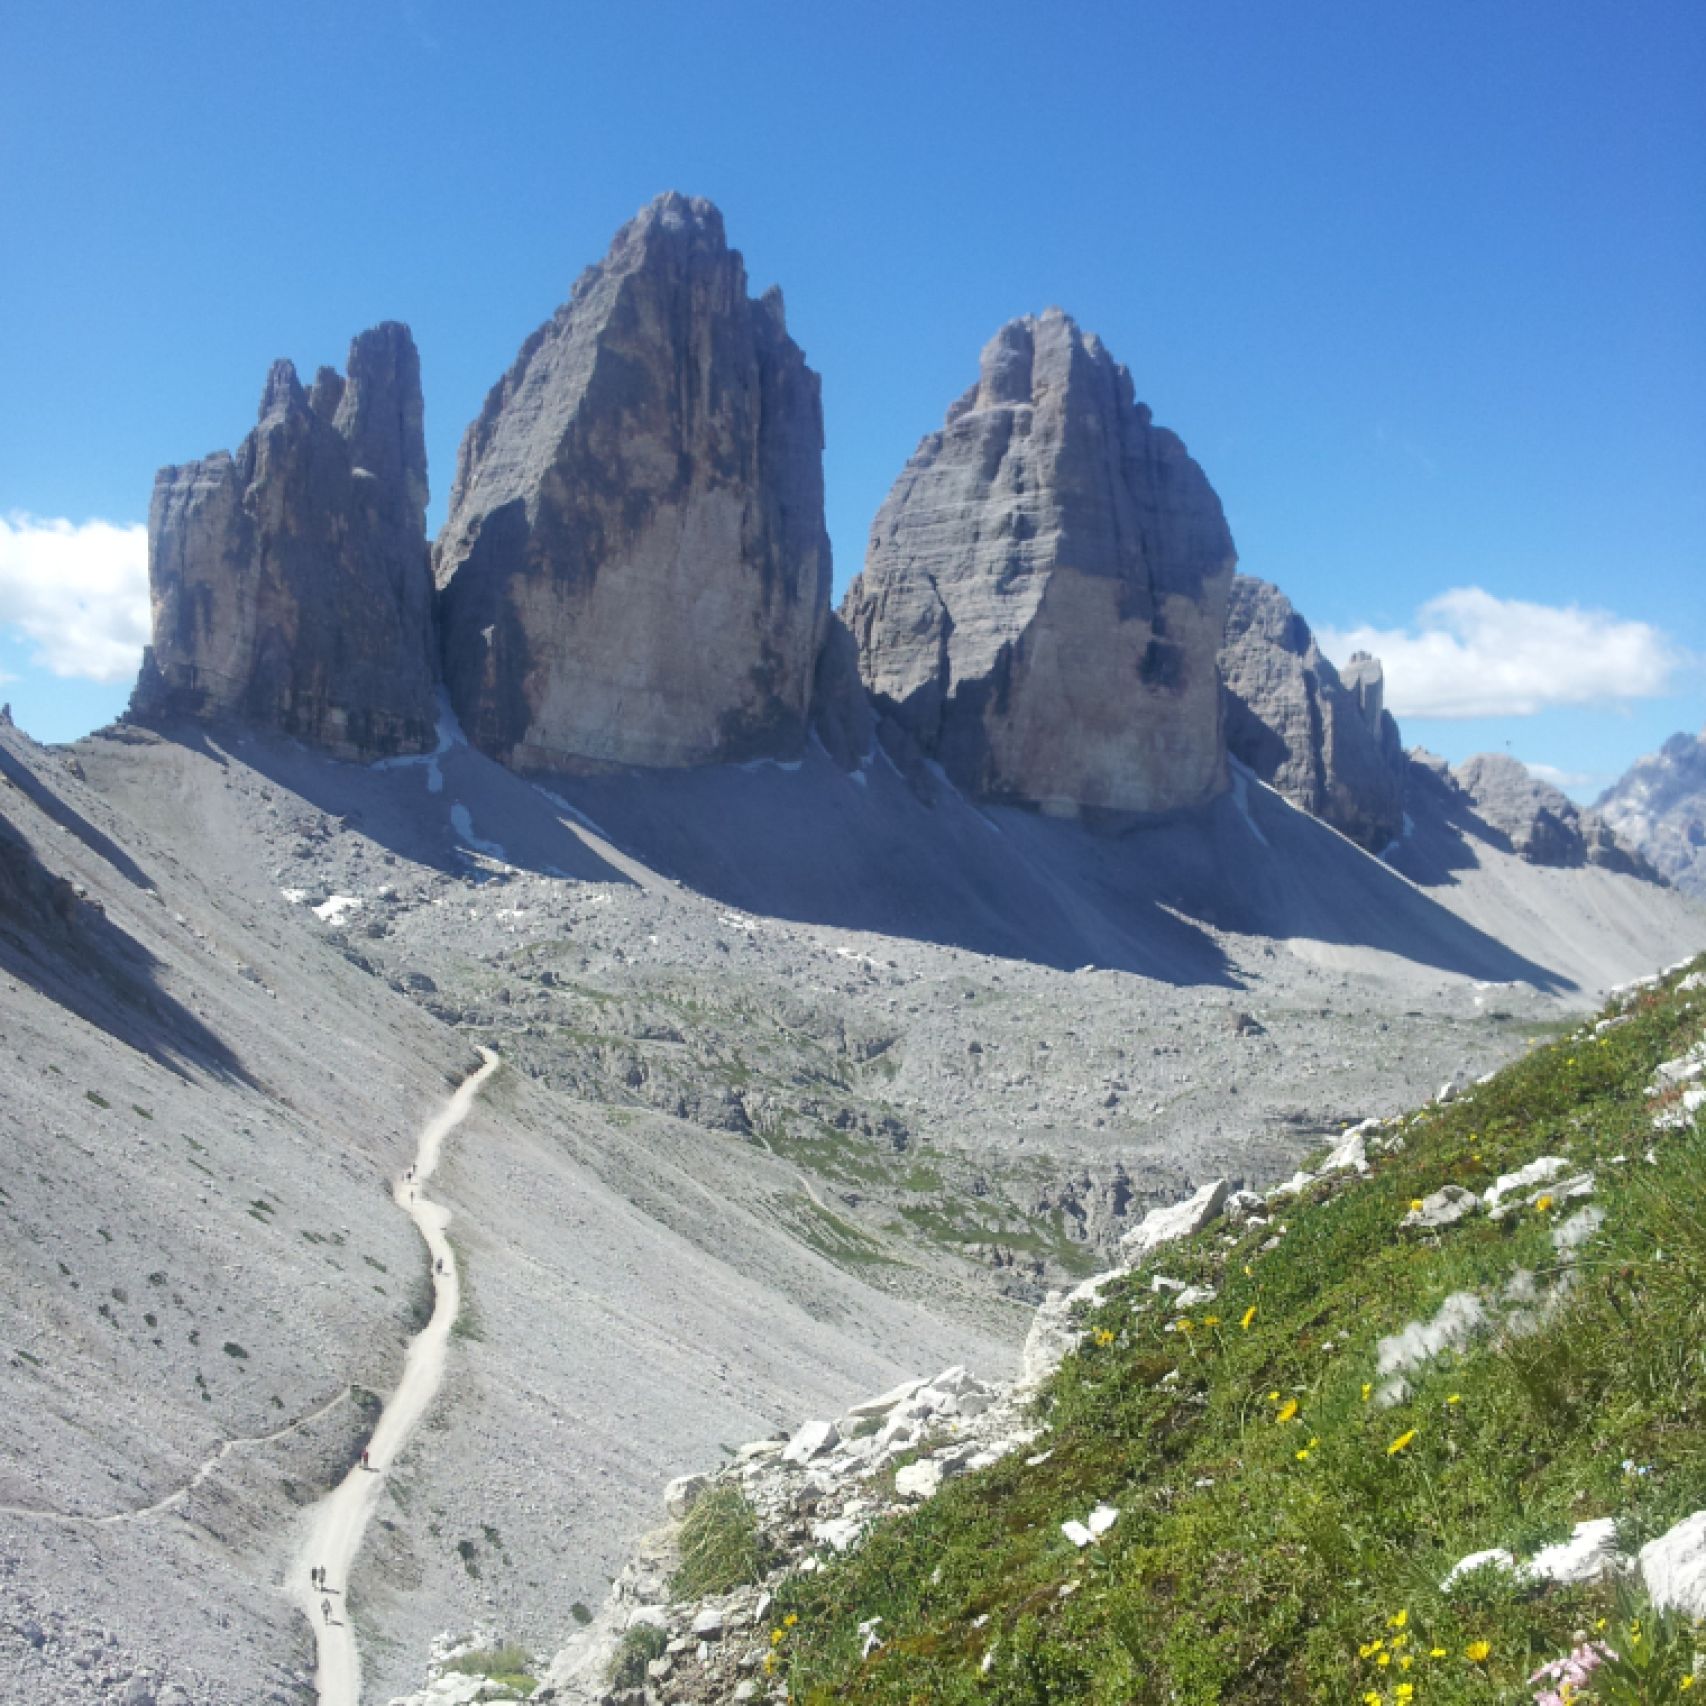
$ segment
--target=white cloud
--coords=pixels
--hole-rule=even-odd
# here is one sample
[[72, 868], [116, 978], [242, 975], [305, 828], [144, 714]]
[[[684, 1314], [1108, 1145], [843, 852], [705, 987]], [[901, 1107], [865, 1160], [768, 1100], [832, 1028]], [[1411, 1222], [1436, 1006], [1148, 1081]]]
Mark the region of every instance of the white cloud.
[[1451, 719], [1533, 715], [1548, 708], [1664, 696], [1685, 658], [1680, 649], [1654, 625], [1576, 606], [1557, 607], [1498, 597], [1476, 586], [1449, 590], [1420, 607], [1412, 628], [1324, 630], [1318, 635], [1324, 651], [1341, 662], [1353, 651], [1373, 652], [1385, 666], [1387, 704], [1396, 716]]
[[135, 674], [150, 630], [146, 527], [139, 525], [122, 526], [98, 520], [81, 523], [16, 513], [0, 518], [0, 627], [18, 629], [35, 647], [33, 662], [59, 676], [115, 683]]
[[1537, 779], [1561, 790], [1590, 787], [1610, 779], [1602, 774], [1567, 770], [1546, 763], [1534, 761], [1523, 761], [1527, 770]]

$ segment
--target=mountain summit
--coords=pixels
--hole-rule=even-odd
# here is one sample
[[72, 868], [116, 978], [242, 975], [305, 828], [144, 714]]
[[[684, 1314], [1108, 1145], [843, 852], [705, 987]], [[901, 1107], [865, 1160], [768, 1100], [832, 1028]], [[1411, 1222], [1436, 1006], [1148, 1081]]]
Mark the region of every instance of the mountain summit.
[[1226, 773], [1216, 661], [1236, 554], [1217, 496], [1181, 442], [1136, 401], [1130, 373], [1060, 310], [1005, 325], [982, 351], [980, 380], [951, 407], [944, 428], [923, 439], [875, 520], [863, 572], [849, 590], [843, 613], [858, 643], [861, 673], [876, 700], [962, 788], [977, 795], [1070, 814], [1084, 807], [1154, 813], [1199, 803], [1224, 788]]
[[518, 769], [567, 772], [609, 766], [678, 767], [795, 753], [803, 741], [828, 607], [831, 556], [824, 526], [820, 382], [787, 332], [780, 291], [749, 299], [742, 256], [727, 246], [721, 214], [710, 202], [670, 193], [656, 199], [618, 233], [606, 258], [581, 275], [567, 304], [531, 336], [464, 436], [447, 524], [437, 546], [445, 674], [457, 710], [474, 744]]
[[346, 758], [369, 758], [431, 747], [435, 722], [433, 608], [424, 519], [428, 493], [419, 361], [408, 327], [387, 322], [359, 335], [350, 346], [346, 377], [325, 366], [306, 390], [290, 361], [277, 361], [269, 372], [256, 425], [236, 451], [161, 470], [156, 479], [148, 524], [153, 636], [131, 706], [142, 720], [181, 716], [237, 722], [302, 738]]

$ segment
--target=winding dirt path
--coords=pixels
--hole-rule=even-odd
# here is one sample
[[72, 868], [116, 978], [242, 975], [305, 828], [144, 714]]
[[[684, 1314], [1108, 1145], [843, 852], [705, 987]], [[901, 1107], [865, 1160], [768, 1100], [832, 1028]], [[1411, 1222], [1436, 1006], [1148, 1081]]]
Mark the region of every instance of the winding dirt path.
[[[464, 1119], [483, 1085], [501, 1063], [496, 1053], [481, 1047], [485, 1065], [464, 1081], [420, 1135], [412, 1177], [393, 1182], [393, 1200], [416, 1222], [433, 1264], [434, 1305], [429, 1321], [408, 1345], [401, 1379], [382, 1410], [364, 1456], [339, 1485], [307, 1511], [304, 1539], [290, 1568], [286, 1589], [312, 1625], [317, 1645], [316, 1685], [320, 1706], [360, 1706], [361, 1664], [353, 1621], [347, 1611], [346, 1587], [369, 1519], [383, 1485], [383, 1477], [428, 1409], [441, 1381], [449, 1336], [460, 1307], [459, 1274], [446, 1234], [451, 1212], [424, 1196], [424, 1188], [437, 1165], [444, 1140]], [[310, 1571], [324, 1569], [325, 1590], [312, 1585]]]
[[228, 1455], [236, 1451], [274, 1442], [323, 1417], [351, 1396], [352, 1388], [345, 1386], [321, 1406], [265, 1435], [235, 1437], [224, 1442], [197, 1470], [190, 1480], [155, 1502], [137, 1509], [103, 1514], [77, 1514], [24, 1506], [0, 1505], [0, 1514], [37, 1519], [68, 1525], [106, 1526], [146, 1519], [174, 1507], [208, 1479]]

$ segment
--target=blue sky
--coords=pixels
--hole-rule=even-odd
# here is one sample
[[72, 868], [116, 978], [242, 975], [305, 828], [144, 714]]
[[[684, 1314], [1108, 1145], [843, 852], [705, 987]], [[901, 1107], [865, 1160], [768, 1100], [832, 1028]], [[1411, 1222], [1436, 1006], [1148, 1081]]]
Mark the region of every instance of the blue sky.
[[155, 467], [233, 445], [250, 425], [268, 361], [341, 362], [350, 334], [385, 317], [409, 321], [422, 351], [437, 524], [461, 431], [520, 344], [635, 208], [668, 186], [717, 199], [757, 288], [783, 285], [792, 329], [825, 382], [829, 516], [840, 588], [857, 569], [869, 521], [905, 458], [975, 374], [978, 348], [1004, 319], [1058, 302], [1106, 340], [1160, 420], [1182, 434], [1224, 499], [1246, 570], [1277, 582], [1337, 645], [1375, 636], [1408, 737], [1455, 757], [1502, 747], [1594, 788], [1672, 732], [1706, 723], [1706, 10], [1694, 0], [1487, 0], [1008, 4], [455, 4], [418, 0], [127, 6], [62, 0], [0, 13], [0, 621], [0, 693], [42, 738], [72, 737], [122, 706], [138, 624], [134, 536], [87, 535], [85, 522], [141, 523]]

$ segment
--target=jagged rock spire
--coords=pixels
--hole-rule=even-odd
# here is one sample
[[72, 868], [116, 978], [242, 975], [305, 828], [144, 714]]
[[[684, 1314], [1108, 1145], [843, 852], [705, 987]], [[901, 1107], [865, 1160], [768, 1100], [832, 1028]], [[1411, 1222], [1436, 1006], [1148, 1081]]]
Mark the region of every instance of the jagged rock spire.
[[159, 472], [150, 509], [149, 554], [153, 638], [132, 703], [132, 716], [151, 721], [181, 717], [236, 722], [297, 736], [343, 757], [363, 758], [427, 748], [434, 738], [435, 651], [424, 517], [427, 489], [418, 357], [408, 327], [389, 322], [359, 335], [350, 346], [347, 379], [325, 368], [306, 392], [289, 360], [276, 362], [266, 378], [257, 425], [237, 450]]
[[820, 382], [787, 332], [780, 292], [750, 300], [741, 255], [727, 246], [720, 212], [709, 202], [672, 193], [659, 197], [619, 231], [606, 258], [582, 275], [566, 304], [526, 341], [514, 365], [493, 389], [462, 443], [448, 521], [436, 550], [446, 684], [472, 741], [520, 769], [572, 771], [610, 765], [672, 767], [795, 752], [804, 740], [815, 668], [828, 614], [830, 559], [823, 518]]

